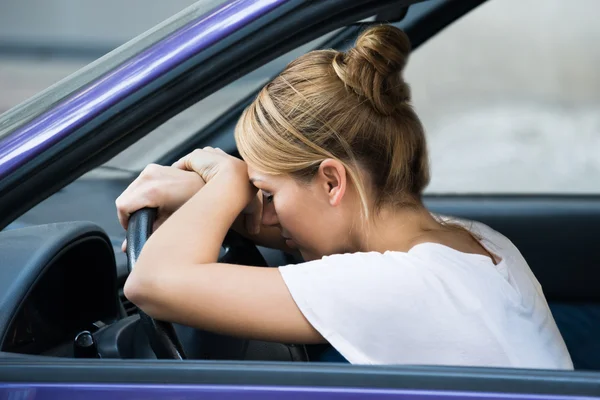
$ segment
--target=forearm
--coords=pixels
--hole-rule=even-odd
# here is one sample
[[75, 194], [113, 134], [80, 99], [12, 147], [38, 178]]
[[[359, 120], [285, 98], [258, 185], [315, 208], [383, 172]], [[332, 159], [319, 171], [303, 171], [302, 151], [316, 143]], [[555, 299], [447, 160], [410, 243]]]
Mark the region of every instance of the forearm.
[[166, 264], [170, 266], [213, 263], [217, 261], [222, 242], [229, 228], [246, 205], [251, 196], [249, 183], [235, 181], [234, 175], [224, 173], [208, 182], [204, 188], [198, 192], [165, 222], [149, 239], [145, 245], [136, 266], [140, 271], [150, 273], [153, 268], [164, 268]]
[[285, 240], [281, 235], [281, 230], [276, 227], [261, 225], [259, 233], [255, 234], [250, 233], [246, 228], [245, 215], [240, 214], [236, 219], [231, 227], [234, 231], [251, 240], [257, 245], [274, 249], [278, 249], [290, 253], [294, 253], [298, 250], [291, 249], [285, 244]]
[[[235, 220], [256, 196], [256, 188], [250, 184], [245, 165], [231, 162], [217, 150], [199, 151], [195, 170], [207, 184], [190, 198], [157, 229], [146, 243], [135, 266], [124, 287], [125, 295], [144, 312], [156, 319], [181, 323], [201, 329], [263, 340], [305, 343], [321, 343], [325, 340], [309, 323], [298, 308], [287, 287], [278, 269], [217, 263], [222, 242]], [[187, 168], [190, 160], [184, 160]]]

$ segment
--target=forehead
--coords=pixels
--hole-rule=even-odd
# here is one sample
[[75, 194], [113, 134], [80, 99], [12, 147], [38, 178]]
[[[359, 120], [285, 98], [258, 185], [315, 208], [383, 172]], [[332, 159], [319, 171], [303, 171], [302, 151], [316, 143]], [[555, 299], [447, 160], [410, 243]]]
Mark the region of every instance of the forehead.
[[248, 175], [250, 180], [255, 186], [266, 185], [276, 185], [280, 187], [285, 184], [291, 183], [295, 182], [294, 181], [291, 176], [281, 174], [277, 174], [267, 173], [259, 170], [248, 165]]
[[261, 179], [264, 174], [257, 170], [253, 168], [247, 162], [247, 169], [248, 175], [251, 181], [256, 181], [261, 180]]
[[248, 174], [250, 181], [253, 183], [269, 182], [272, 181], [278, 177], [274, 175], [266, 173], [254, 168], [248, 164], [247, 163]]

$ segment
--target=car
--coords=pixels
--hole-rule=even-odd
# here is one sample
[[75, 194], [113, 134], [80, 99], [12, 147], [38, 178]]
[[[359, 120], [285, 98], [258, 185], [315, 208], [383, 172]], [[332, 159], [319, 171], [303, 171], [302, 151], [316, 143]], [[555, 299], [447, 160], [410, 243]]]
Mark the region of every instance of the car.
[[[308, 48], [346, 48], [365, 26], [388, 21], [406, 30], [415, 49], [485, 1], [465, 0], [338, 0], [316, 1], [290, 0], [231, 0], [217, 2], [201, 1], [46, 90], [0, 116], [0, 370], [0, 398], [8, 398], [183, 398], [378, 398], [567, 399], [600, 397], [600, 336], [594, 322], [600, 323], [598, 284], [600, 255], [595, 249], [600, 218], [600, 197], [595, 195], [469, 194], [427, 195], [424, 202], [434, 211], [484, 222], [509, 237], [524, 254], [544, 290], [575, 363], [575, 371], [412, 365], [376, 366], [314, 361], [328, 346], [298, 346], [233, 338], [152, 320], [125, 299], [122, 289], [140, 246], [130, 251], [128, 257], [119, 250], [125, 235], [116, 218], [115, 199], [137, 175], [147, 160], [166, 166], [196, 148], [211, 145], [238, 156], [232, 134], [236, 120], [264, 82], [293, 55]], [[242, 263], [264, 258], [266, 267], [299, 261], [278, 251], [254, 247], [242, 238], [229, 235], [221, 257]], [[142, 245], [150, 232], [146, 213], [138, 213], [127, 233], [131, 243]], [[203, 100], [225, 93], [235, 100], [224, 109], [211, 110]], [[132, 168], [121, 168], [115, 160], [127, 161]]]

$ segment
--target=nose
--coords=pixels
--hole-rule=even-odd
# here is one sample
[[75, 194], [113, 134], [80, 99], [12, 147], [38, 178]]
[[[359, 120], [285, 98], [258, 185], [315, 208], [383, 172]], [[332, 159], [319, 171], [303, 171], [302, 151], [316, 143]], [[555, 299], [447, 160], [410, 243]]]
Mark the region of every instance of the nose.
[[262, 225], [269, 226], [278, 225], [279, 223], [276, 211], [275, 210], [274, 205], [271, 203], [265, 203], [264, 202], [263, 207], [262, 222], [261, 220]]

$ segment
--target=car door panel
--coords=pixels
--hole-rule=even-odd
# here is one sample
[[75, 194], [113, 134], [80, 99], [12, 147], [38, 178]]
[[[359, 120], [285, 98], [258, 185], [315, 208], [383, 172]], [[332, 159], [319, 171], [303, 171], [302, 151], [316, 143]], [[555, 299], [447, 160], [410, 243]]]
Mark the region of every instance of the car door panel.
[[349, 399], [358, 398], [405, 399], [463, 398], [480, 399], [518, 399], [529, 400], [583, 398], [597, 397], [600, 392], [596, 374], [587, 372], [447, 367], [408, 366], [368, 366], [322, 363], [269, 363], [151, 360], [105, 360], [41, 359], [37, 362], [20, 358], [9, 359], [0, 354], [0, 398], [16, 398], [5, 396], [12, 393], [35, 399], [56, 398], [72, 399], [76, 398], [113, 399], [146, 398], [156, 399], [189, 398], [280, 398], [284, 399], [317, 398]]
[[596, 245], [600, 231], [600, 196], [569, 196], [487, 195], [483, 196], [451, 195], [445, 196], [428, 196], [425, 201], [432, 211], [439, 213], [483, 222], [508, 237], [518, 248], [528, 263], [541, 285], [555, 320], [570, 353], [576, 369], [600, 369], [600, 292], [597, 287], [600, 280], [600, 254], [597, 250]]
[[554, 301], [600, 302], [600, 291], [591, 282], [600, 282], [600, 253], [595, 250], [600, 226], [600, 196], [557, 196], [495, 195], [477, 196], [458, 195], [454, 196], [427, 196], [425, 202], [433, 212], [479, 221], [488, 225], [508, 237], [522, 253], [540, 282], [548, 299]]

